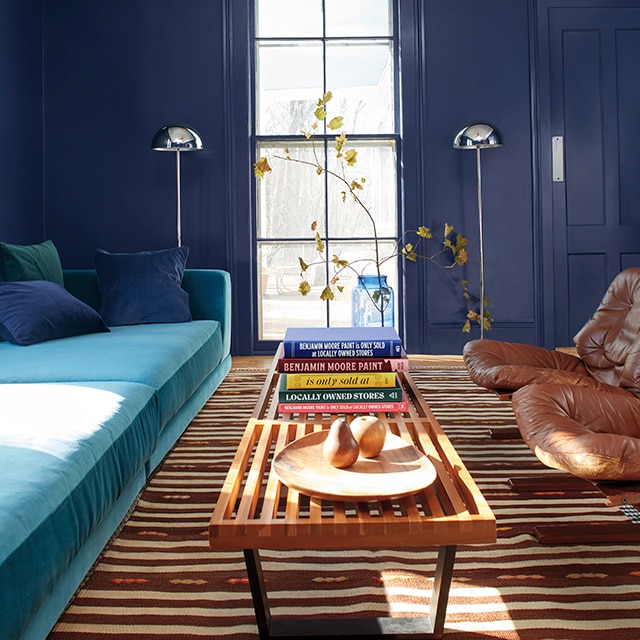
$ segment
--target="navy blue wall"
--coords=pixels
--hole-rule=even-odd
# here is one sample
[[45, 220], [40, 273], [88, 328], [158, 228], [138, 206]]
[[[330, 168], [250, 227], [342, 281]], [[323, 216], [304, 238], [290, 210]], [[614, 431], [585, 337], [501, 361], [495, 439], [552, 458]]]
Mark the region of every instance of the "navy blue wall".
[[[480, 11], [477, 0], [444, 1], [417, 3], [418, 46], [415, 68], [407, 78], [403, 67], [404, 103], [411, 106], [414, 92], [418, 92], [420, 111], [405, 113], [405, 167], [406, 213], [409, 229], [414, 210], [436, 231], [445, 220], [469, 238], [469, 265], [459, 274], [468, 279], [473, 290], [479, 294], [478, 208], [475, 151], [453, 149], [456, 131], [473, 122], [491, 122], [503, 132], [505, 147], [481, 151], [483, 197], [486, 292], [495, 320], [490, 338], [536, 342], [535, 318], [536, 262], [535, 204], [533, 198], [534, 161], [532, 156], [531, 73], [531, 49], [529, 3], [525, 1], [483, 0]], [[464, 300], [453, 292], [448, 280], [427, 264], [420, 284], [412, 282], [411, 265], [408, 269], [409, 283], [427, 294], [418, 296], [423, 305], [408, 306], [406, 340], [412, 353], [460, 353], [466, 340], [479, 335], [477, 324], [470, 335], [459, 331], [464, 317]], [[405, 43], [412, 35], [410, 25], [402, 32]], [[405, 293], [409, 299], [417, 297], [411, 288]], [[415, 158], [418, 174], [410, 170]]]
[[0, 138], [3, 148], [0, 158], [0, 241], [21, 244], [41, 241], [43, 234], [42, 203], [42, 46], [42, 23], [41, 0], [1, 0], [0, 5]]
[[96, 246], [112, 251], [151, 250], [176, 246], [176, 183], [175, 154], [150, 151], [151, 136], [163, 125], [182, 121], [196, 129], [203, 138], [204, 151], [181, 154], [183, 244], [190, 247], [189, 267], [229, 267], [227, 252], [227, 219], [224, 199], [225, 181], [222, 46], [222, 3], [218, 0], [63, 0], [44, 3], [45, 217], [47, 234], [58, 246], [64, 267], [91, 267]]

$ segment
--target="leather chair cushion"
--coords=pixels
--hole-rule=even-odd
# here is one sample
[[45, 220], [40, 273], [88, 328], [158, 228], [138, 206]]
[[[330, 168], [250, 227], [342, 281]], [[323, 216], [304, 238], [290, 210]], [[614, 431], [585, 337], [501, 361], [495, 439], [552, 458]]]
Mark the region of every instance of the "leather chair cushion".
[[632, 394], [619, 389], [617, 393], [604, 392], [585, 387], [565, 384], [541, 384], [524, 387], [513, 394], [512, 404], [520, 431], [525, 441], [541, 462], [550, 467], [557, 468], [591, 481], [640, 481], [640, 401]]
[[604, 390], [610, 390], [609, 386], [590, 376], [585, 364], [576, 356], [531, 345], [490, 340], [475, 340], [466, 343], [463, 352], [464, 361], [471, 379], [480, 386], [490, 389], [516, 389], [532, 383], [564, 383]]

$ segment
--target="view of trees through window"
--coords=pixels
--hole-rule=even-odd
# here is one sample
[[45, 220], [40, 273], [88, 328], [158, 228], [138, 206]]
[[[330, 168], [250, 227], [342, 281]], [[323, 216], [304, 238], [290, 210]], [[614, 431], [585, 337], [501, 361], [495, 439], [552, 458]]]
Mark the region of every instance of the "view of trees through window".
[[[311, 167], [277, 157], [311, 158], [319, 153], [322, 164], [330, 169], [336, 166], [334, 132], [319, 129], [311, 142], [301, 132], [310, 130], [318, 98], [330, 90], [334, 97], [327, 106], [328, 118], [342, 115], [349, 148], [359, 151], [352, 179], [366, 177], [362, 198], [374, 216], [384, 255], [392, 254], [398, 226], [395, 38], [393, 27], [393, 0], [256, 0], [255, 57], [255, 122], [256, 158], [266, 157], [273, 169], [265, 179], [257, 182], [256, 215], [258, 323], [260, 340], [280, 340], [287, 326], [351, 325], [351, 291], [358, 277], [345, 271], [340, 279], [344, 288], [331, 303], [319, 299], [331, 271], [323, 264], [312, 267], [306, 276], [312, 291], [303, 298], [298, 291], [300, 280], [299, 256], [308, 264], [318, 259], [311, 223], [317, 222], [317, 229], [325, 244], [325, 256], [337, 255], [350, 262], [373, 255], [373, 229], [365, 213], [351, 200], [342, 198], [343, 187], [329, 174], [318, 175]], [[385, 263], [385, 273], [391, 286], [397, 286], [397, 261]]]

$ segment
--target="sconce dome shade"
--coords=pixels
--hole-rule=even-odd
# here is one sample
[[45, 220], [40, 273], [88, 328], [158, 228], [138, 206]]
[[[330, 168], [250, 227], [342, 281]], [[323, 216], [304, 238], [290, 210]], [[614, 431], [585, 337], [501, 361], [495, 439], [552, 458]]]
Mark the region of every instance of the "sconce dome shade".
[[153, 137], [151, 145], [151, 150], [162, 151], [170, 151], [179, 152], [201, 150], [203, 146], [202, 140], [199, 134], [193, 129], [184, 125], [178, 124], [166, 125], [159, 129]]
[[456, 149], [472, 149], [496, 147], [501, 146], [504, 144], [502, 135], [498, 128], [490, 124], [484, 123], [478, 123], [465, 126], [456, 134], [453, 145]]

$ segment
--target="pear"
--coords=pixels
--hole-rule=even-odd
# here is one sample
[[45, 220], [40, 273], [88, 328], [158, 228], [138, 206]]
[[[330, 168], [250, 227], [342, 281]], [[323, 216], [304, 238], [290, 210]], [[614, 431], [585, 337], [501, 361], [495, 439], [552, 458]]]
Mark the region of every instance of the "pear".
[[343, 418], [337, 418], [331, 425], [327, 437], [324, 442], [323, 447], [323, 455], [326, 461], [336, 468], [346, 468], [354, 464], [358, 458], [359, 452], [358, 444], [353, 436], [348, 422]]
[[352, 433], [359, 446], [360, 454], [366, 458], [373, 458], [379, 455], [384, 446], [386, 437], [386, 426], [378, 417], [371, 415], [365, 415], [354, 418], [351, 423], [350, 428]]

